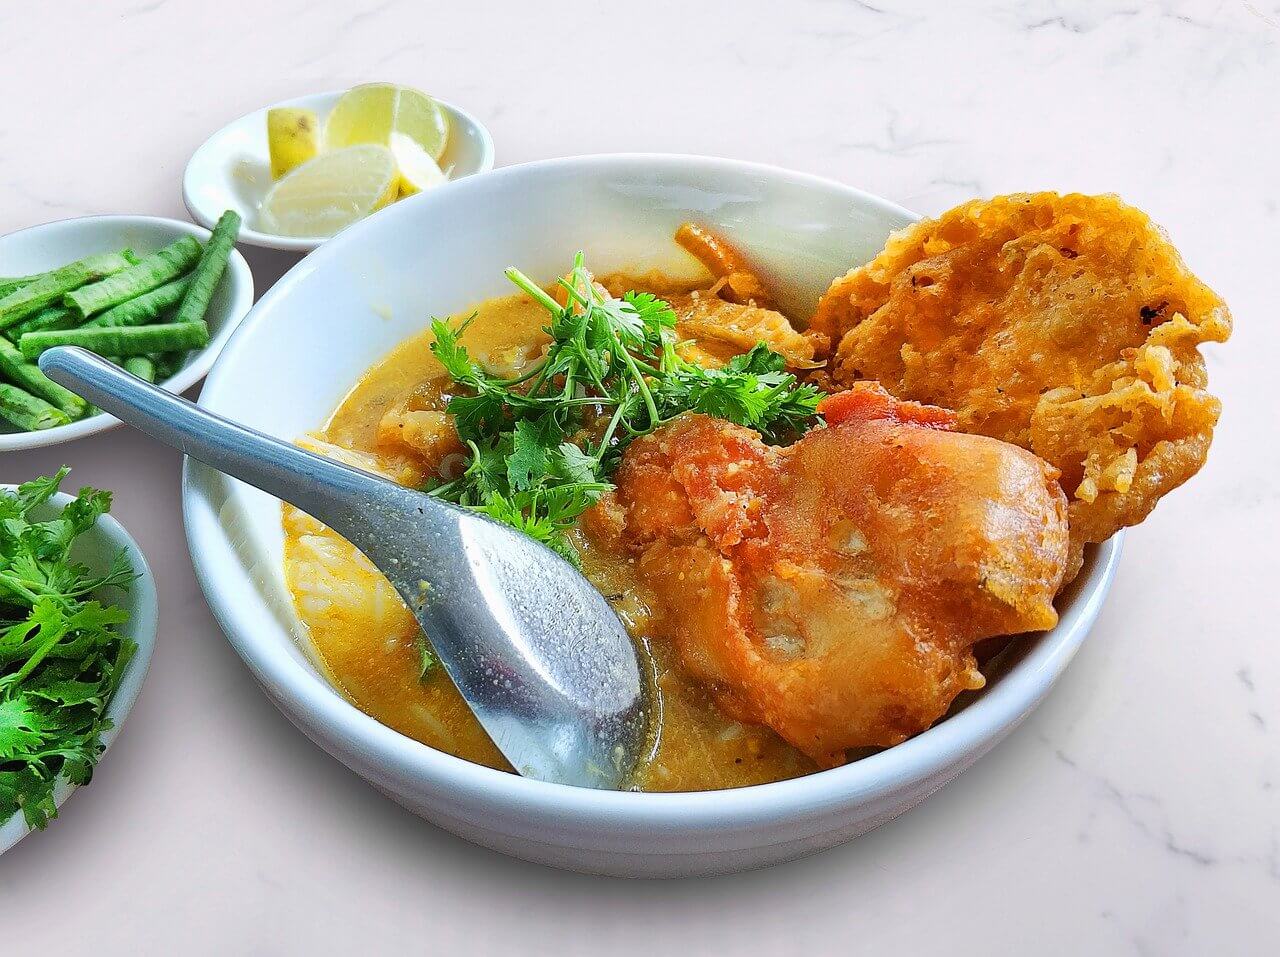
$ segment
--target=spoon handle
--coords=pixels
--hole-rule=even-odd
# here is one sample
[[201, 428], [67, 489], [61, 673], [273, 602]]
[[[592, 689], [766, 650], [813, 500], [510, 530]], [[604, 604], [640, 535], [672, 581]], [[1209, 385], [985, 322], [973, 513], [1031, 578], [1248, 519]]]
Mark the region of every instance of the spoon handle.
[[299, 507], [343, 535], [360, 539], [360, 503], [413, 493], [379, 477], [313, 453], [225, 419], [125, 371], [101, 357], [77, 347], [56, 347], [40, 355], [39, 367], [51, 380], [71, 389], [95, 405], [141, 431], [199, 461]]

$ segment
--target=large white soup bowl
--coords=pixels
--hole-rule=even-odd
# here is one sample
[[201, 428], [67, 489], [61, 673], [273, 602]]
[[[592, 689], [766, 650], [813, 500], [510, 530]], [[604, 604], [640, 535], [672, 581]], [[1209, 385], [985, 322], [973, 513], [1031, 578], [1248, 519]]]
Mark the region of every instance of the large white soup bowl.
[[[572, 158], [507, 168], [405, 201], [344, 232], [299, 263], [259, 302], [222, 352], [203, 389], [202, 406], [287, 440], [319, 427], [366, 368], [430, 321], [511, 289], [502, 271], [513, 264], [542, 282], [564, 272], [580, 248], [595, 271], [660, 269], [697, 275], [698, 265], [671, 241], [675, 227], [689, 219], [712, 225], [745, 250], [791, 314], [806, 318], [831, 279], [878, 252], [890, 232], [915, 218], [897, 206], [843, 185], [778, 169], [715, 159], [674, 156], [625, 155]], [[1097, 549], [1059, 604], [1063, 620], [1052, 632], [1020, 638], [982, 692], [928, 732], [861, 761], [800, 779], [728, 791], [668, 794], [602, 792], [549, 784], [477, 766], [407, 738], [359, 711], [327, 681], [292, 610], [282, 577], [282, 535], [277, 501], [194, 462], [187, 462], [183, 503], [191, 551], [205, 595], [231, 641], [280, 709], [319, 745], [404, 806], [474, 842], [526, 859], [586, 871], [632, 876], [676, 876], [730, 872], [791, 859], [851, 839], [918, 804], [989, 750], [1038, 704], [1070, 660], [1098, 612], [1119, 554], [1118, 538]]]

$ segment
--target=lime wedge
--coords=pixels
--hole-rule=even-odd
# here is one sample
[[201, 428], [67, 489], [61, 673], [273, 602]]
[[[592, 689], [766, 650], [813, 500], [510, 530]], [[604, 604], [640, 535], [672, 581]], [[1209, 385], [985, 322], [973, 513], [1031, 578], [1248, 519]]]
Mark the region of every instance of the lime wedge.
[[260, 209], [260, 226], [265, 231], [279, 235], [297, 237], [328, 237], [377, 210], [395, 198], [399, 187], [400, 177], [395, 158], [390, 149], [375, 145], [361, 145], [324, 153], [298, 167], [276, 183], [267, 195]]
[[391, 149], [396, 161], [400, 175], [399, 196], [408, 196], [439, 185], [446, 181], [446, 176], [437, 163], [417, 142], [404, 134], [396, 132], [391, 135]]
[[276, 180], [317, 155], [320, 126], [316, 113], [310, 109], [281, 107], [270, 109], [267, 114], [268, 145], [272, 179]]
[[343, 94], [331, 111], [325, 125], [325, 144], [327, 149], [338, 149], [360, 144], [392, 145], [392, 134], [399, 133], [411, 139], [438, 163], [446, 148], [449, 134], [449, 124], [447, 114], [433, 98], [415, 89], [384, 83], [359, 85]]

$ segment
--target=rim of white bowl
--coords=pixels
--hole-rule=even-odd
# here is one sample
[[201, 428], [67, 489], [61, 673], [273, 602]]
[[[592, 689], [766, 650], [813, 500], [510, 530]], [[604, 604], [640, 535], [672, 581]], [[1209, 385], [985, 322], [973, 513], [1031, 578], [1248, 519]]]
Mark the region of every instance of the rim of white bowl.
[[[103, 534], [114, 544], [127, 550], [138, 577], [132, 587], [140, 610], [128, 623], [128, 634], [137, 644], [138, 648], [106, 712], [114, 726], [101, 736], [105, 747], [100, 762], [121, 732], [125, 720], [134, 707], [149, 670], [156, 642], [158, 623], [158, 598], [153, 575], [142, 549], [121, 523], [110, 515], [102, 515], [92, 532]], [[19, 811], [6, 820], [0, 820], [0, 855], [31, 833]], [[55, 804], [60, 808], [79, 787], [61, 778], [54, 789]], [[49, 501], [62, 508], [75, 497], [60, 491]], [[15, 490], [14, 484], [0, 483], [0, 489]]]
[[[211, 142], [229, 127], [247, 121], [272, 109], [284, 107], [301, 107], [316, 108], [322, 103], [331, 104], [351, 88], [303, 95], [252, 110], [226, 123], [204, 140], [192, 154], [184, 170], [182, 185], [183, 202], [192, 218], [205, 227], [211, 228], [217, 217], [211, 217], [195, 199], [194, 166], [203, 153], [212, 149]], [[449, 101], [434, 96], [430, 97], [452, 115], [451, 122], [461, 121], [478, 135], [482, 149], [480, 162], [474, 171], [443, 185], [450, 185], [493, 170], [495, 159], [495, 148], [491, 132], [474, 114]], [[263, 248], [305, 253], [313, 250], [335, 237], [289, 237], [257, 230], [247, 223], [242, 226], [238, 241]], [[389, 205], [396, 206], [404, 199]]]
[[[170, 378], [159, 384], [169, 392], [179, 394], [197, 383], [206, 376], [217, 356], [253, 306], [254, 287], [252, 273], [242, 254], [233, 247], [222, 282], [230, 282], [228, 318], [203, 349], [196, 351], [187, 364]], [[20, 451], [53, 446], [110, 430], [122, 424], [117, 417], [101, 412], [66, 425], [34, 432], [0, 433], [0, 451]], [[103, 214], [50, 221], [5, 234], [5, 238], [50, 228], [70, 228], [67, 224], [107, 223], [120, 225], [122, 229], [142, 223], [173, 228], [175, 239], [182, 235], [192, 235], [203, 243], [209, 238], [210, 230], [187, 221], [155, 216], [120, 214]]]
[[[1050, 641], [1042, 636], [1011, 669], [967, 707], [907, 741], [849, 764], [792, 779], [738, 788], [695, 792], [639, 792], [594, 790], [539, 781], [479, 765], [428, 746], [394, 730], [359, 710], [325, 679], [280, 648], [257, 641], [257, 617], [224, 596], [218, 580], [225, 574], [244, 577], [237, 560], [215, 545], [226, 533], [194, 488], [193, 473], [214, 471], [189, 459], [183, 465], [183, 517], [195, 571], [210, 606], [225, 634], [280, 708], [282, 699], [298, 704], [289, 717], [314, 729], [317, 742], [329, 737], [357, 747], [367, 760], [445, 788], [457, 801], [518, 806], [524, 816], [598, 823], [618, 835], [639, 834], [676, 820], [689, 827], [739, 828], [804, 818], [856, 800], [868, 801], [930, 778], [946, 768], [951, 757], [979, 748], [975, 758], [1009, 732], [1040, 702], [1073, 657], [1096, 618], [1112, 583], [1122, 548], [1123, 531], [1097, 547], [1083, 575], [1073, 584], [1074, 598]], [[504, 180], [548, 169], [646, 166], [682, 171], [692, 167], [735, 173], [755, 173], [845, 194], [911, 220], [919, 217], [881, 198], [830, 179], [752, 162], [679, 154], [622, 153], [552, 159], [500, 168], [470, 186], [461, 179], [454, 189], [494, 189]], [[306, 275], [341, 255], [378, 221], [370, 219], [349, 228], [290, 270], [265, 294], [241, 327], [246, 330]], [[235, 354], [235, 335], [208, 378], [199, 404], [209, 406]], [[381, 223], [397, 216], [393, 208]], [[428, 194], [419, 203], [434, 201]]]

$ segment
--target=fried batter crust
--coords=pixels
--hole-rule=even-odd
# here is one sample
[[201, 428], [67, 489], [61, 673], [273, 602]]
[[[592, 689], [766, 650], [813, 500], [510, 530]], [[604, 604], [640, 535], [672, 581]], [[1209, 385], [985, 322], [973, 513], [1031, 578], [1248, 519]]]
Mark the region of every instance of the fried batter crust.
[[1050, 628], [1058, 620], [1052, 604], [1067, 558], [1066, 504], [1052, 468], [1023, 450], [989, 438], [950, 431], [951, 413], [894, 400], [880, 388], [864, 383], [855, 391], [827, 399], [823, 407], [831, 427], [816, 429], [789, 448], [766, 447], [752, 431], [702, 415], [687, 415], [631, 445], [616, 476], [617, 489], [589, 512], [583, 526], [599, 546], [629, 551], [661, 612], [664, 632], [674, 641], [684, 668], [711, 688], [722, 708], [737, 719], [765, 724], [823, 765], [839, 764], [848, 748], [895, 744], [935, 723], [961, 691], [983, 685], [971, 648], [984, 637]]
[[1199, 343], [1226, 340], [1232, 325], [1226, 304], [1188, 270], [1163, 232], [1143, 213], [1113, 197], [1033, 193], [972, 202], [894, 234], [880, 256], [835, 281], [819, 304], [811, 327], [838, 345], [822, 383], [836, 389], [861, 379], [875, 379], [896, 396], [954, 409], [959, 429], [1000, 438], [1036, 453], [1057, 467], [1070, 498], [1072, 557], [1069, 579], [1079, 570], [1084, 544], [1103, 541], [1123, 527], [1142, 521], [1161, 497], [1194, 475], [1205, 461], [1221, 403], [1209, 393]]

